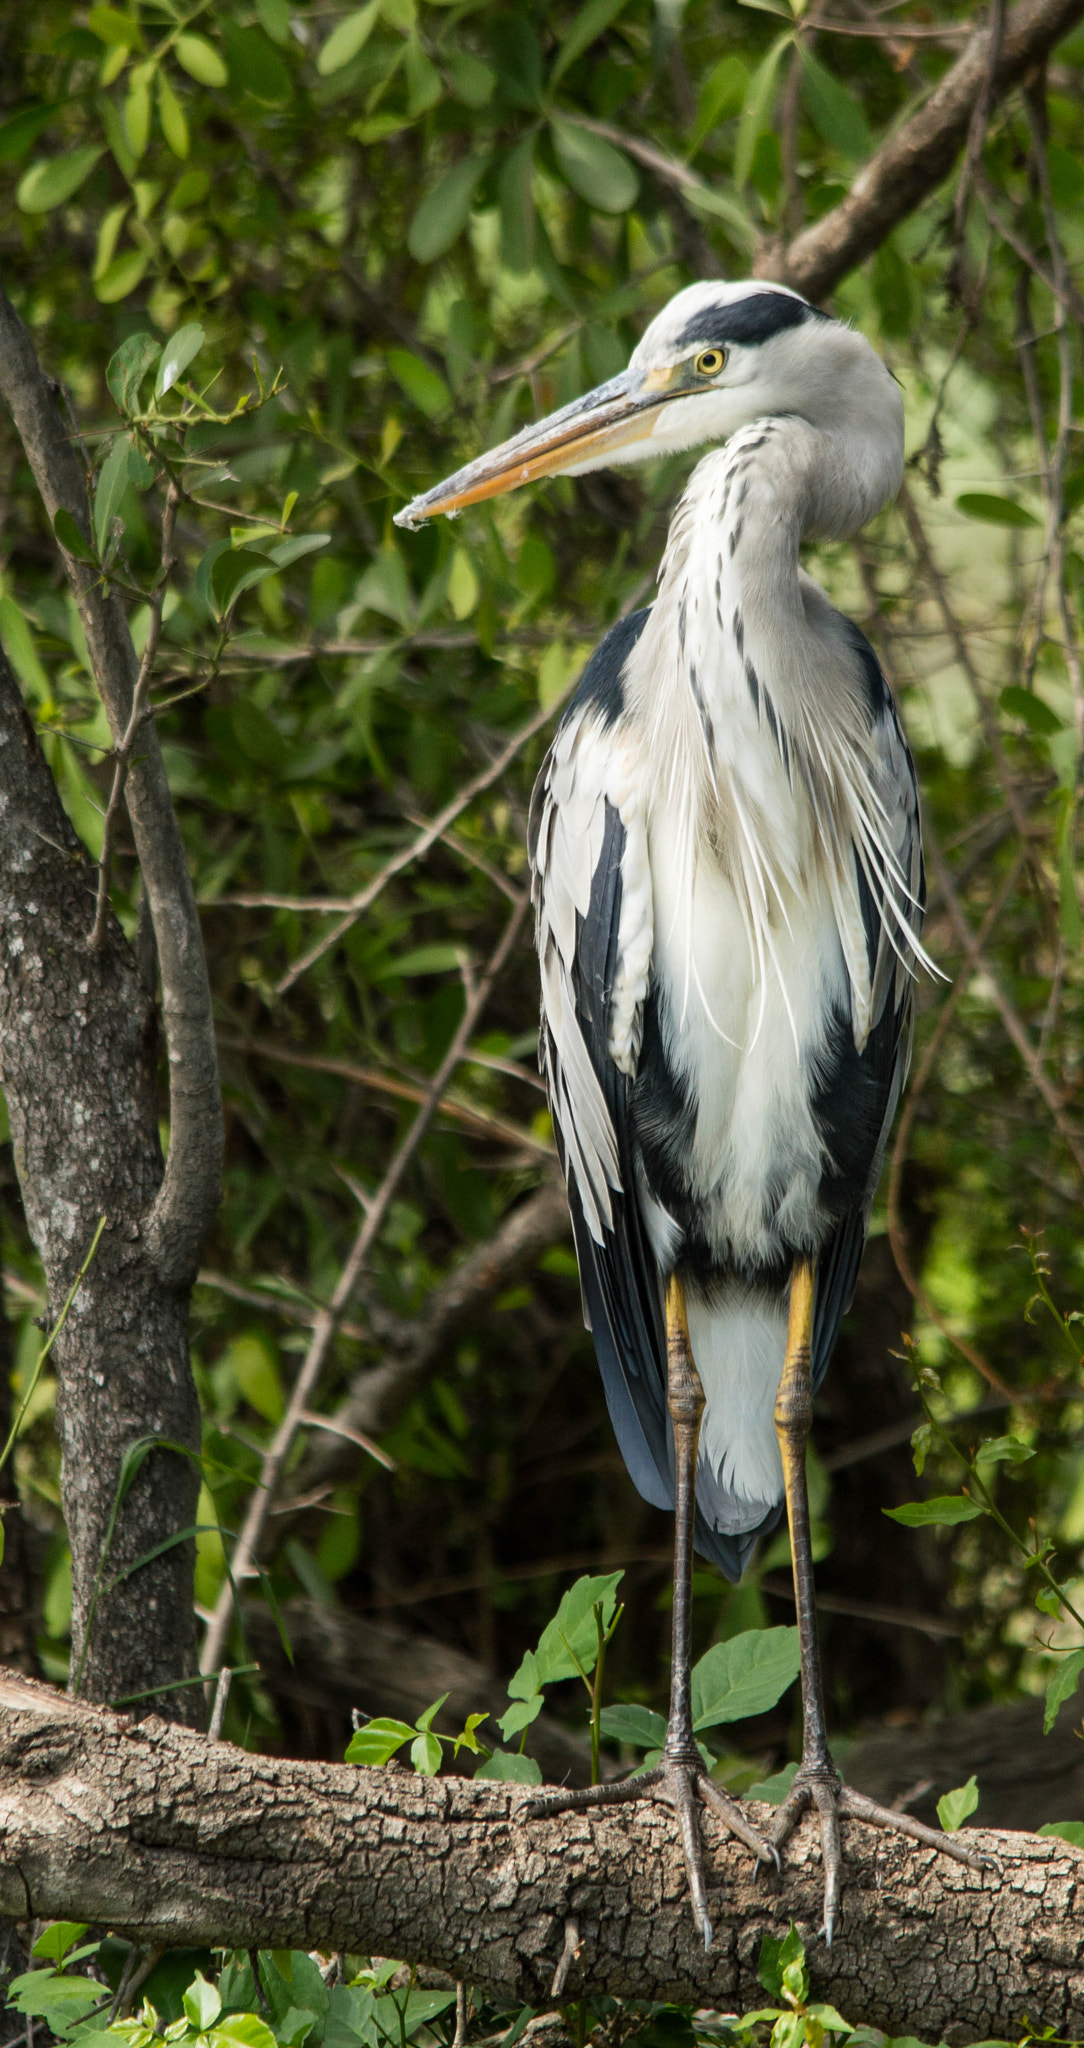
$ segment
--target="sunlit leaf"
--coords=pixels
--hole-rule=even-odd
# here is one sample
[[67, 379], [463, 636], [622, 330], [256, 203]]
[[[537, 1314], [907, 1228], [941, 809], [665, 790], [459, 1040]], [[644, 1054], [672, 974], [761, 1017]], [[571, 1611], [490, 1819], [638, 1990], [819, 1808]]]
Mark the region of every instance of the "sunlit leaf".
[[751, 78], [741, 115], [735, 149], [733, 171], [734, 183], [739, 190], [748, 180], [756, 144], [761, 132], [769, 123], [774, 103], [778, 71], [783, 55], [792, 46], [793, 36], [788, 32], [780, 37], [770, 48]]
[[925, 1501], [909, 1503], [894, 1509], [882, 1509], [883, 1514], [908, 1528], [934, 1525], [949, 1526], [975, 1519], [984, 1511], [977, 1502], [963, 1495], [933, 1497]]
[[600, 1720], [601, 1733], [609, 1739], [645, 1749], [661, 1748], [666, 1738], [666, 1722], [664, 1716], [644, 1706], [636, 1704], [619, 1704], [602, 1709]]
[[350, 62], [364, 46], [379, 18], [381, 9], [380, 0], [369, 0], [369, 4], [348, 14], [339, 21], [325, 40], [317, 56], [316, 67], [320, 75], [326, 77]]
[[388, 366], [400, 387], [411, 401], [430, 418], [438, 418], [450, 409], [452, 402], [451, 394], [443, 378], [431, 367], [410, 351], [394, 348], [388, 351]]
[[811, 52], [806, 44], [800, 43], [803, 97], [812, 121], [823, 140], [852, 160], [864, 160], [872, 146], [868, 123], [858, 102], [847, 89]]
[[975, 521], [1007, 527], [1034, 527], [1040, 523], [1035, 516], [1023, 506], [1002, 496], [986, 493], [968, 492], [956, 496], [956, 508]]
[[475, 1779], [496, 1780], [531, 1785], [542, 1783], [542, 1772], [536, 1760], [520, 1753], [496, 1749], [492, 1754], [474, 1773]]
[[176, 38], [174, 48], [178, 61], [193, 79], [206, 87], [221, 88], [227, 84], [229, 75], [226, 65], [217, 49], [204, 37], [187, 31]]
[[107, 386], [119, 409], [130, 413], [136, 409], [140, 387], [149, 369], [158, 359], [161, 346], [150, 334], [141, 331], [131, 335], [123, 342], [110, 359], [106, 372]]
[[797, 1676], [801, 1658], [796, 1626], [747, 1631], [715, 1645], [693, 1666], [691, 1690], [694, 1728], [697, 1732], [767, 1711], [775, 1704]]
[[937, 1802], [937, 1812], [942, 1829], [946, 1832], [955, 1832], [976, 1809], [980, 1800], [976, 1776], [972, 1775], [965, 1784], [943, 1795]]
[[391, 1718], [375, 1718], [354, 1733], [345, 1753], [345, 1762], [370, 1767], [382, 1767], [405, 1743], [413, 1740], [416, 1731], [411, 1726]]
[[1084, 1648], [1058, 1657], [1046, 1689], [1045, 1700], [1044, 1733], [1050, 1734], [1062, 1706], [1076, 1693], [1081, 1675], [1084, 1670]]
[[163, 397], [183, 374], [203, 346], [206, 337], [203, 327], [197, 322], [190, 322], [178, 328], [163, 347], [155, 385], [156, 397]]
[[103, 154], [99, 146], [87, 144], [65, 154], [33, 164], [24, 174], [17, 188], [16, 197], [18, 206], [26, 213], [45, 213], [66, 202], [79, 190]]
[[1039, 1836], [1060, 1839], [1076, 1848], [1084, 1850], [1084, 1822], [1069, 1821], [1042, 1824], [1036, 1831]]

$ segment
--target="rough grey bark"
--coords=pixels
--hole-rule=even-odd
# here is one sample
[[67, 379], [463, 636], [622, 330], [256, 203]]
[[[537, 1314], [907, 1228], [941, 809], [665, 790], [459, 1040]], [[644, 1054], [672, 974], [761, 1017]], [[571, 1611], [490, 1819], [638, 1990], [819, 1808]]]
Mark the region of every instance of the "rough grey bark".
[[755, 1969], [762, 1936], [796, 1920], [806, 1940], [814, 1988], [853, 2021], [938, 2041], [955, 2026], [971, 2037], [1019, 2037], [1023, 2019], [1075, 2038], [1084, 2030], [1084, 1856], [1058, 1841], [985, 1833], [980, 1845], [1002, 1857], [1003, 1872], [972, 1873], [906, 1841], [847, 1826], [845, 1917], [831, 1954], [817, 1936], [822, 1876], [816, 1828], [803, 1823], [780, 1879], [754, 1876], [748, 1853], [705, 1823], [715, 1947], [706, 1957], [692, 1924], [674, 1818], [664, 1806], [529, 1821], [516, 1817], [524, 1789], [262, 1758], [157, 1721], [131, 1722], [13, 1679], [0, 1683], [0, 1912], [102, 1922], [143, 1940], [380, 1953], [436, 1967], [505, 1998], [545, 2004], [571, 1918], [580, 1935], [563, 1996], [599, 1990], [626, 1997], [677, 1999], [724, 2009], [763, 2003]]
[[[143, 725], [127, 777], [126, 805], [155, 935], [162, 983], [162, 1009], [170, 1076], [170, 1147], [165, 1172], [139, 1228], [164, 1284], [189, 1290], [193, 1284], [206, 1235], [220, 1199], [223, 1123], [209, 982], [194, 893], [153, 719]], [[0, 395], [9, 407], [50, 521], [66, 509], [88, 542], [91, 536], [87, 483], [68, 422], [60, 414], [56, 390], [44, 376], [28, 331], [0, 288]], [[139, 665], [122, 604], [94, 569], [60, 550], [85, 632], [96, 681], [116, 745], [127, 729]]]
[[[90, 1698], [113, 1699], [188, 1676], [196, 1669], [191, 1541], [175, 1547], [115, 1586], [112, 1581], [146, 1552], [194, 1523], [198, 1481], [192, 1462], [172, 1451], [151, 1454], [126, 1499], [107, 1558], [103, 1548], [125, 1447], [151, 1433], [199, 1452], [199, 1414], [187, 1356], [187, 1292], [163, 1282], [141, 1227], [161, 1187], [154, 1008], [141, 988], [135, 959], [113, 917], [101, 950], [87, 946], [94, 914], [95, 868], [67, 819], [11, 670], [0, 654], [0, 1078], [8, 1103], [15, 1161], [29, 1227], [44, 1264], [53, 1316], [59, 1312], [103, 1214], [109, 1222], [52, 1354], [57, 1371], [63, 1505], [73, 1556], [73, 1672], [87, 1647], [82, 1687]], [[162, 1703], [164, 1711], [198, 1714], [199, 1690], [187, 1690]], [[89, 1646], [85, 1642], [87, 1617], [100, 1567], [103, 1580]]]
[[[198, 1485], [199, 1413], [188, 1360], [188, 1298], [221, 1189], [222, 1115], [208, 978], [194, 895], [153, 721], [143, 723], [128, 771], [125, 798], [159, 959], [170, 1094], [170, 1146], [164, 1167], [158, 1137], [156, 1019], [133, 955], [113, 918], [94, 945], [95, 870], [68, 823], [8, 669], [0, 677], [3, 726], [0, 771], [0, 1070], [10, 1106], [16, 1165], [29, 1228], [42, 1258], [56, 1316], [102, 1215], [109, 1224], [55, 1349], [64, 1510], [73, 1554], [73, 1672], [89, 1698], [114, 1699], [191, 1677], [196, 1667], [190, 1540], [126, 1577], [138, 1559], [194, 1523]], [[87, 481], [55, 388], [43, 374], [29, 333], [0, 289], [0, 384], [50, 520], [62, 508], [90, 536]], [[61, 550], [115, 742], [126, 734], [139, 667], [121, 601], [92, 569]], [[181, 1450], [153, 1452], [124, 1500], [106, 1553], [124, 1454], [137, 1440], [166, 1438]], [[162, 1710], [198, 1719], [202, 1695], [193, 1688], [167, 1698]]]
[[[846, 199], [784, 246], [766, 240], [754, 266], [757, 275], [778, 279], [816, 300], [828, 294], [847, 272], [868, 257], [947, 175], [967, 136], [971, 118], [990, 71], [990, 26], [976, 33], [925, 102], [900, 125], [862, 168]], [[1035, 67], [1042, 64], [1057, 43], [1084, 17], [1084, 0], [1021, 0], [1006, 17], [1000, 49], [989, 80], [989, 104], [992, 108]]]

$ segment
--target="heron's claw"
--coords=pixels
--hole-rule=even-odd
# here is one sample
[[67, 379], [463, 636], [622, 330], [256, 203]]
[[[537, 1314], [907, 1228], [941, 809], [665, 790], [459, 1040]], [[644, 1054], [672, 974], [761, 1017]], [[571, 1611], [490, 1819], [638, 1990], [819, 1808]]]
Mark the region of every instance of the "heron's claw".
[[799, 1769], [773, 1827], [771, 1839], [777, 1850], [783, 1846], [805, 1813], [814, 1806], [820, 1815], [824, 1869], [824, 1921], [821, 1933], [830, 1948], [838, 1916], [842, 1881], [841, 1818], [845, 1817], [905, 1835], [975, 1871], [1000, 1867], [995, 1857], [967, 1847], [952, 1836], [933, 1829], [909, 1815], [882, 1806], [843, 1784], [832, 1763]]
[[700, 1765], [664, 1758], [654, 1769], [621, 1783], [536, 1795], [517, 1807], [517, 1818], [536, 1819], [585, 1808], [631, 1803], [645, 1797], [667, 1800], [677, 1812], [694, 1920], [702, 1937], [706, 1953], [711, 1948], [713, 1931], [708, 1909], [697, 1808], [698, 1802], [709, 1809], [728, 1831], [752, 1851], [757, 1863], [770, 1862], [779, 1870], [778, 1849], [753, 1826], [737, 1803], [712, 1781]]

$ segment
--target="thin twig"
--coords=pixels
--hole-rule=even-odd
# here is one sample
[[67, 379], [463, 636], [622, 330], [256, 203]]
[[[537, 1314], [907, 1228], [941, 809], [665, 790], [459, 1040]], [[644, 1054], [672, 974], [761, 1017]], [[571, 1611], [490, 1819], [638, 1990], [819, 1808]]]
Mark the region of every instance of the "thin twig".
[[1084, 1139], [1066, 1116], [1064, 1102], [1047, 1075], [1018, 1012], [1008, 996], [990, 962], [973, 936], [960, 900], [936, 842], [927, 829], [927, 850], [941, 887], [949, 914], [963, 948], [974, 955], [974, 966], [981, 969], [985, 983], [1000, 1014], [1007, 1036], [1016, 1048], [1037, 1092], [1045, 1104], [1080, 1175], [1084, 1179]]
[[202, 1669], [216, 1670], [223, 1653], [230, 1620], [234, 1585], [253, 1575], [268, 1514], [304, 1412], [308, 1409], [337, 1331], [387, 1217], [389, 1207], [432, 1122], [453, 1072], [461, 1061], [496, 980], [510, 956], [521, 929], [526, 905], [514, 909], [486, 968], [468, 998], [460, 1024], [364, 1218], [328, 1305], [318, 1313], [311, 1341], [275, 1437], [265, 1453], [262, 1466], [233, 1555], [231, 1577], [220, 1594], [204, 1641]]
[[528, 742], [553, 718], [565, 693], [562, 698], [536, 712], [487, 766], [478, 772], [413, 840], [390, 860], [368, 884], [351, 898], [349, 913], [293, 964], [277, 985], [276, 994], [280, 996], [288, 991], [303, 974], [327, 954], [365, 913], [393, 878], [426, 854], [474, 799], [496, 783]]
[[220, 1740], [221, 1732], [233, 1675], [232, 1668], [226, 1665], [219, 1671], [215, 1689], [212, 1711], [208, 1728], [208, 1740]]
[[575, 1917], [570, 1916], [565, 1921], [562, 1951], [556, 1966], [550, 1989], [550, 1997], [555, 2000], [560, 1999], [564, 1991], [570, 1969], [579, 1952], [580, 1944], [579, 1924]]
[[[417, 1082], [384, 1073], [381, 1069], [323, 1055], [307, 1054], [263, 1040], [248, 1040], [222, 1034], [218, 1041], [222, 1049], [240, 1052], [250, 1056], [309, 1071], [330, 1074], [373, 1089], [392, 1098], [416, 1103], [428, 1100], [432, 1083]], [[551, 1160], [555, 1154], [553, 1142], [538, 1137], [527, 1128], [467, 1103], [460, 1097], [447, 1094], [438, 1106], [440, 1114], [482, 1135]], [[468, 1051], [463, 1061], [473, 1063], [476, 1056]]]

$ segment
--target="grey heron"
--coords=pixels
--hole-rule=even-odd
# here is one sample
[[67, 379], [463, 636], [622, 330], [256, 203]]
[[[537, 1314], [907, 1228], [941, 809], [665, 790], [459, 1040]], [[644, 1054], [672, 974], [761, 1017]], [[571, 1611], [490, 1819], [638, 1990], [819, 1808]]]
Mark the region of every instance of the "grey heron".
[[[541, 1056], [569, 1198], [587, 1326], [592, 1330], [612, 1421], [632, 1480], [648, 1502], [675, 1509], [673, 1652], [668, 1735], [659, 1768], [627, 1783], [535, 1799], [534, 1813], [648, 1795], [669, 1797], [678, 1814], [695, 1921], [710, 1945], [698, 1801], [761, 1856], [774, 1858], [807, 1809], [820, 1815], [826, 1936], [831, 1941], [841, 1887], [841, 1816], [901, 1831], [975, 1868], [981, 1860], [957, 1842], [844, 1787], [828, 1746], [817, 1640], [805, 1460], [813, 1402], [853, 1292], [888, 1133], [907, 1065], [924, 893], [916, 775], [888, 685], [871, 644], [799, 566], [804, 539], [852, 537], [896, 493], [903, 474], [903, 404], [898, 384], [864, 337], [778, 284], [703, 282], [684, 289], [650, 323], [625, 372], [458, 471], [396, 515], [408, 527], [537, 480], [719, 442], [697, 465], [671, 523], [654, 605], [616, 623], [588, 663], [542, 768], [531, 803], [530, 844], [542, 990]], [[736, 1579], [786, 1503], [801, 1653], [803, 1757], [768, 1841], [708, 1776], [693, 1734], [689, 1681], [692, 1548]]]

